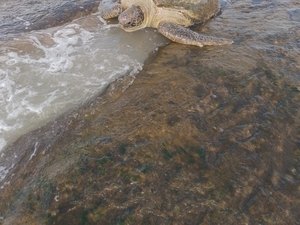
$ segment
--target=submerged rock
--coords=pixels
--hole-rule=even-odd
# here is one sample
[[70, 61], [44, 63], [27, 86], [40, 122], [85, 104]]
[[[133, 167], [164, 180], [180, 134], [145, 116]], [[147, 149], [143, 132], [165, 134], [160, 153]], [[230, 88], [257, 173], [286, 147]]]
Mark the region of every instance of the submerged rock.
[[[11, 168], [7, 176], [0, 184], [0, 224], [62, 224], [66, 225], [93, 224], [205, 224], [275, 224], [298, 224], [300, 205], [298, 196], [300, 153], [297, 147], [299, 124], [299, 94], [296, 83], [289, 79], [297, 71], [293, 65], [298, 59], [296, 43], [298, 33], [286, 33], [291, 27], [277, 33], [273, 31], [255, 36], [255, 45], [249, 29], [235, 29], [236, 23], [227, 29], [238, 37], [238, 44], [222, 48], [200, 48], [173, 44], [160, 50], [133, 82], [132, 77], [125, 77], [111, 85], [106, 91], [81, 107], [58, 118], [47, 125], [22, 137], [5, 151], [0, 163]], [[217, 20], [210, 30], [216, 33], [225, 25]], [[234, 20], [233, 14], [230, 10], [227, 15], [223, 13], [223, 17]], [[276, 17], [286, 14], [286, 10], [280, 10]], [[235, 7], [247, 8], [243, 2]], [[250, 16], [253, 21], [257, 17]], [[291, 45], [295, 48], [287, 50]]]
[[73, 20], [80, 17], [90, 14], [97, 11], [100, 0], [83, 0], [77, 1], [73, 0], [65, 1], [50, 0], [42, 1], [37, 1], [23, 0], [19, 1], [13, 0], [5, 0], [0, 7], [0, 39], [9, 37], [13, 34], [17, 34], [22, 32], [43, 29], [60, 25]]
[[[298, 168], [300, 158], [295, 144], [291, 138], [296, 133], [295, 116], [295, 104], [297, 92], [263, 65], [258, 65], [245, 73], [214, 67], [214, 61], [219, 57], [208, 51], [202, 53], [205, 57], [197, 57], [199, 50], [176, 45], [170, 45], [159, 52], [157, 56], [136, 79], [133, 84], [125, 78], [112, 85], [107, 91], [82, 107], [61, 117], [46, 126], [23, 137], [7, 150], [7, 154], [14, 152], [19, 158], [6, 181], [10, 183], [1, 189], [0, 208], [3, 224], [179, 224], [243, 224], [250, 220], [256, 223], [260, 221], [270, 225], [275, 220], [282, 224], [296, 224], [299, 201], [295, 198], [297, 173], [288, 172]], [[285, 179], [285, 175], [289, 175], [292, 179]]]
[[300, 22], [300, 8], [296, 9], [292, 9], [288, 11], [291, 21], [292, 20]]

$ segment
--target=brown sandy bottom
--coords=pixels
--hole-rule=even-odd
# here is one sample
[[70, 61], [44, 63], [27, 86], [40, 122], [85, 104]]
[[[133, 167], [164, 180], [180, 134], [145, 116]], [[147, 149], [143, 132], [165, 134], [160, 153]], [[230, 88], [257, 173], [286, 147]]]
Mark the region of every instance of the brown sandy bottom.
[[[299, 71], [299, 53], [297, 23], [286, 22], [290, 18], [287, 9], [289, 3], [270, 9], [264, 4], [251, 14], [252, 6], [240, 1], [231, 9], [221, 15], [210, 28], [211, 32], [219, 36], [227, 29], [227, 36], [236, 37], [234, 46], [201, 48], [173, 44], [161, 49], [136, 78], [127, 76], [111, 85], [105, 92], [78, 109], [64, 115], [40, 129], [23, 136], [6, 150], [0, 159], [2, 164], [8, 166], [13, 157], [16, 164], [3, 182], [0, 197], [0, 224], [11, 225], [31, 224], [86, 225], [157, 224], [200, 225], [229, 224], [294, 225], [299, 224], [300, 201], [299, 98], [299, 88], [295, 76]], [[275, 28], [265, 33], [252, 31], [264, 26], [266, 22], [257, 18], [262, 15], [287, 26], [267, 26]], [[246, 16], [242, 22], [240, 14], [233, 14], [237, 8]], [[245, 26], [251, 22], [257, 23], [257, 27]], [[259, 10], [267, 10], [263, 15]]]

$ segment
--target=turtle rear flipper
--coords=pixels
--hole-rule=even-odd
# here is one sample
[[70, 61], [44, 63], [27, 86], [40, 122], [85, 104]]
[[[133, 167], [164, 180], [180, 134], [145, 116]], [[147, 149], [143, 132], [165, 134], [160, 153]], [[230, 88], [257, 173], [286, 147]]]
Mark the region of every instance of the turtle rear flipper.
[[228, 39], [220, 38], [209, 36], [202, 35], [189, 29], [177, 24], [165, 22], [161, 22], [158, 27], [158, 31], [166, 37], [171, 40], [178, 43], [197, 46], [202, 47], [206, 45], [221, 45], [232, 44], [233, 42], [234, 41]]

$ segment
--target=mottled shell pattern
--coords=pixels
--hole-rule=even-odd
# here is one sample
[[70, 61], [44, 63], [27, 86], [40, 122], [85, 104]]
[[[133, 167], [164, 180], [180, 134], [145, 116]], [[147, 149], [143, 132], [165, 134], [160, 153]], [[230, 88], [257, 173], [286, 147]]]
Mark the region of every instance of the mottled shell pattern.
[[203, 23], [215, 15], [219, 12], [219, 0], [121, 0], [122, 6], [126, 9], [132, 5], [136, 5], [140, 6], [145, 16], [145, 20], [141, 26], [130, 28], [125, 30], [129, 32], [138, 30], [146, 27], [150, 27], [157, 28], [161, 21], [173, 23], [187, 27], [195, 23]]
[[171, 8], [181, 10], [185, 10], [189, 17], [190, 16], [193, 21], [198, 23], [202, 23], [206, 21], [214, 16], [219, 12], [220, 8], [220, 4], [219, 0], [152, 0], [155, 4], [158, 7]]

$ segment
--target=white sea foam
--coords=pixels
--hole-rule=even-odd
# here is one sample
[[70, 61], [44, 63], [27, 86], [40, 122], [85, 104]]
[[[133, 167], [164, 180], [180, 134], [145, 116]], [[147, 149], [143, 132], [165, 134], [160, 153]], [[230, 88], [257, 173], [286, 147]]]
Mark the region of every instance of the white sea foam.
[[[40, 126], [49, 120], [66, 110], [86, 100], [100, 91], [117, 78], [126, 74], [134, 74], [142, 69], [143, 63], [150, 53], [166, 42], [156, 33], [148, 30], [132, 33], [126, 33], [110, 24], [104, 24], [98, 19], [98, 27], [86, 27], [77, 22], [57, 28], [33, 32], [6, 43], [0, 43], [0, 151], [6, 145], [17, 139], [22, 134]], [[91, 18], [87, 17], [86, 21], [90, 19], [94, 21], [97, 16], [92, 14]], [[81, 24], [92, 24], [89, 22]]]
[[37, 141], [34, 146], [34, 148], [33, 152], [30, 157], [29, 160], [29, 161], [32, 160], [33, 157], [36, 156], [37, 149], [38, 143]]

